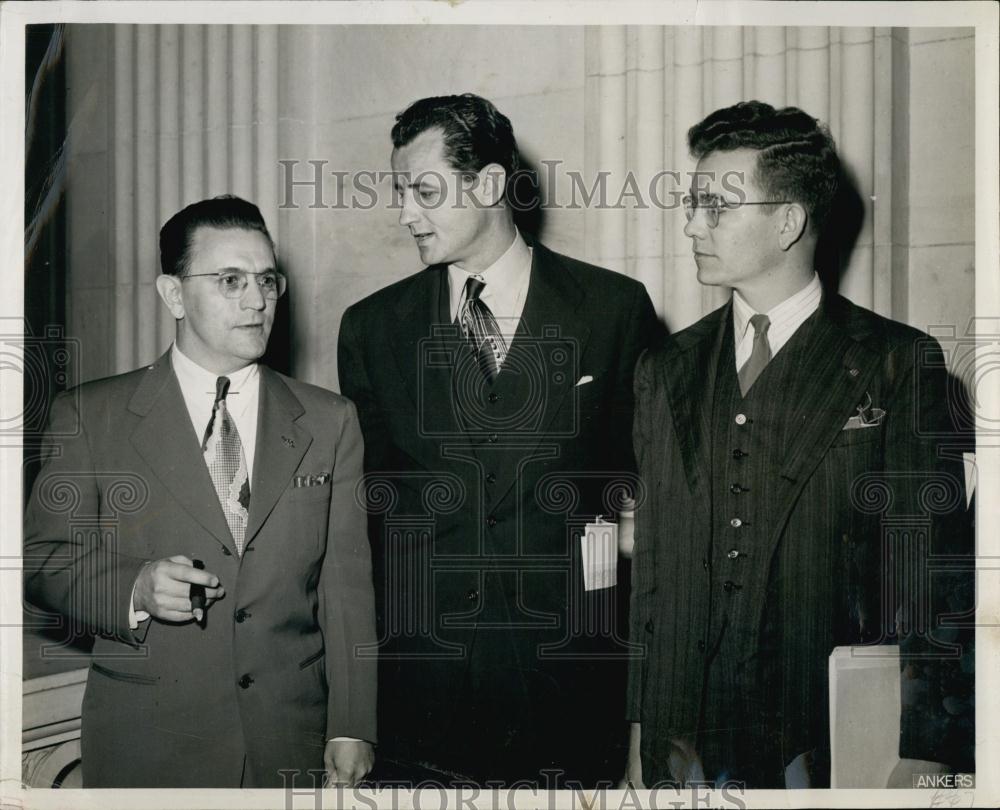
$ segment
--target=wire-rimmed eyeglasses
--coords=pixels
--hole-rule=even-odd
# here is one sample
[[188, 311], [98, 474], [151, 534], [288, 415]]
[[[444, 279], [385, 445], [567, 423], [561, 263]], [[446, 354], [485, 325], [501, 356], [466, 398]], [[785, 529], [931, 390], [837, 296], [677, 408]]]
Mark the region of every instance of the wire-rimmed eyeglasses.
[[216, 278], [219, 292], [226, 298], [240, 298], [246, 292], [249, 282], [249, 276], [253, 278], [264, 298], [270, 300], [276, 300], [284, 294], [287, 288], [287, 279], [282, 273], [275, 271], [267, 271], [259, 273], [255, 273], [234, 269], [210, 273], [188, 274], [180, 277], [182, 281], [190, 278], [209, 277]]
[[714, 229], [718, 225], [720, 213], [727, 210], [734, 210], [745, 205], [773, 205], [788, 204], [794, 201], [784, 200], [756, 201], [728, 201], [718, 195], [702, 195], [699, 200], [690, 195], [686, 195], [681, 199], [687, 221], [692, 221], [696, 210], [700, 209], [705, 212], [707, 226]]

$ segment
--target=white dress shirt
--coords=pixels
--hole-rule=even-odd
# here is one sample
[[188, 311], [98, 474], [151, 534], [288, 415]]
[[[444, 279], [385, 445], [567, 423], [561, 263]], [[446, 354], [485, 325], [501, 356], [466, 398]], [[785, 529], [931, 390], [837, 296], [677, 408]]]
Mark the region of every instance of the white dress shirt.
[[479, 273], [471, 273], [455, 263], [448, 266], [450, 290], [450, 314], [452, 323], [456, 320], [465, 298], [465, 285], [470, 274], [485, 283], [479, 299], [489, 307], [509, 348], [523, 313], [529, 284], [532, 259], [532, 250], [515, 229], [514, 240], [507, 250], [489, 267]]
[[[179, 384], [197, 441], [200, 445], [213, 411], [216, 392], [216, 380], [220, 376], [203, 368], [185, 355], [174, 344], [171, 350], [171, 364]], [[252, 474], [255, 450], [259, 399], [260, 377], [257, 364], [251, 364], [228, 375], [230, 385], [226, 399], [226, 407], [234, 421], [242, 444], [247, 468]], [[140, 623], [150, 618], [148, 612], [134, 610], [134, 601], [130, 600], [129, 619], [130, 629], [136, 629]], [[186, 549], [178, 549], [177, 553], [187, 553]]]
[[[798, 329], [819, 307], [822, 296], [822, 289], [818, 275], [814, 273], [810, 282], [801, 290], [783, 301], [764, 314], [769, 318], [770, 324], [766, 335], [772, 358], [776, 355]], [[750, 319], [756, 312], [735, 289], [733, 295], [733, 312], [736, 366], [737, 371], [747, 362], [752, 352], [754, 331], [750, 324]]]

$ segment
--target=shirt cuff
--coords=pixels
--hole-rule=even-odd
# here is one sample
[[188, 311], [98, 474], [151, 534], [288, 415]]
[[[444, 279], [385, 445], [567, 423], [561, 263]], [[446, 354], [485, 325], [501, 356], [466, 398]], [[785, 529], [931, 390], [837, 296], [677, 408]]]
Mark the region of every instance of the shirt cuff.
[[351, 737], [339, 736], [330, 739], [329, 742], [339, 741], [343, 741], [362, 742], [360, 739]]
[[129, 613], [128, 617], [129, 627], [132, 631], [138, 629], [140, 623], [144, 622], [150, 618], [150, 614], [145, 611], [136, 611], [134, 607], [134, 597], [135, 585], [133, 585], [129, 603]]

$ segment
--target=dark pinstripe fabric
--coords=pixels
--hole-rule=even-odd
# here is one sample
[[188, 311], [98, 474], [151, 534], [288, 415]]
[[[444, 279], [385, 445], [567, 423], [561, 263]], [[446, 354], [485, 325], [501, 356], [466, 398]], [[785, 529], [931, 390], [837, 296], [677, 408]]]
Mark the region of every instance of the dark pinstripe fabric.
[[[734, 370], [730, 306], [723, 307], [643, 356], [636, 371], [635, 445], [640, 473], [649, 489], [649, 499], [638, 512], [633, 575], [632, 640], [648, 645], [646, 661], [631, 668], [629, 705], [632, 719], [642, 721], [643, 773], [647, 784], [667, 778], [668, 739], [680, 736], [703, 743], [709, 778], [724, 772], [760, 785], [780, 784], [781, 766], [805, 750], [826, 748], [828, 739], [827, 660], [833, 646], [890, 640], [899, 593], [882, 605], [883, 513], [858, 502], [866, 476], [876, 473], [893, 494], [889, 517], [907, 516], [926, 533], [930, 521], [919, 491], [942, 477], [953, 497], [929, 534], [934, 549], [960, 550], [971, 536], [948, 522], [964, 516], [964, 491], [959, 463], [937, 460], [938, 441], [920, 437], [913, 427], [918, 417], [938, 433], [948, 430], [944, 379], [936, 343], [918, 369], [916, 359], [926, 336], [833, 296], [803, 325], [741, 400]], [[960, 759], [953, 733], [940, 730], [941, 705], [931, 697], [904, 715], [903, 756], [948, 761]], [[842, 430], [867, 394], [887, 415], [878, 427]], [[749, 417], [743, 426], [735, 423], [737, 412]], [[968, 730], [972, 713], [961, 718]]]

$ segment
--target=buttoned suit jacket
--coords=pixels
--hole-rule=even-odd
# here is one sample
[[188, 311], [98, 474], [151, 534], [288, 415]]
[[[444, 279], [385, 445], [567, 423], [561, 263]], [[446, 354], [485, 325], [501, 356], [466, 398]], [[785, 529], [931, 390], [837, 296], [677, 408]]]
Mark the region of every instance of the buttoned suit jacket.
[[[602, 729], [622, 727], [627, 626], [615, 627], [627, 606], [627, 577], [619, 587], [584, 593], [578, 536], [587, 520], [617, 512], [624, 486], [634, 487], [634, 465], [629, 438], [632, 411], [632, 372], [639, 353], [660, 329], [645, 287], [627, 277], [562, 256], [535, 243], [528, 291], [520, 327], [495, 385], [487, 386], [450, 314], [448, 271], [445, 265], [431, 266], [354, 304], [344, 315], [338, 347], [341, 390], [357, 403], [365, 438], [379, 619], [382, 735], [413, 756], [448, 767], [450, 756], [469, 745], [468, 733], [489, 734], [463, 727], [463, 707], [455, 702], [465, 678], [475, 678], [506, 710], [512, 738], [507, 748], [540, 749], [535, 769], [550, 761], [566, 765], [576, 745], [600, 751]], [[603, 628], [585, 627], [587, 612], [605, 617]]]
[[[50, 451], [34, 487], [25, 519], [25, 587], [28, 600], [97, 635], [83, 704], [82, 751], [84, 785], [92, 787], [278, 787], [284, 783], [280, 770], [322, 769], [325, 740], [338, 735], [375, 741], [374, 613], [366, 514], [354, 495], [362, 470], [363, 445], [354, 407], [343, 397], [260, 367], [260, 394], [255, 456], [245, 548], [238, 557], [167, 352], [149, 368], [86, 384], [61, 395], [54, 401], [48, 439]], [[227, 590], [224, 598], [209, 607], [205, 627], [149, 620], [133, 632], [128, 626], [128, 607], [135, 578], [144, 562], [178, 554], [201, 559]], [[295, 477], [328, 473], [321, 485], [294, 487]]]
[[[891, 591], [892, 572], [909, 563], [912, 571], [947, 554], [969, 555], [972, 548], [961, 458], [963, 440], [949, 416], [949, 387], [939, 345], [923, 333], [865, 310], [836, 295], [825, 295], [799, 367], [807, 370], [774, 402], [761, 405], [763, 422], [784, 422], [791, 437], [771, 475], [773, 498], [756, 510], [766, 523], [765, 546], [706, 570], [702, 561], [711, 557], [711, 443], [714, 388], [733, 305], [727, 304], [643, 355], [636, 370], [636, 414], [634, 439], [639, 471], [650, 497], [638, 510], [633, 565], [631, 639], [647, 651], [630, 666], [629, 715], [642, 724], [641, 749], [645, 784], [671, 779], [667, 766], [671, 737], [695, 738], [703, 693], [705, 657], [725, 632], [717, 609], [709, 616], [710, 603], [728, 599], [731, 624], [749, 631], [729, 640], [728, 679], [740, 690], [746, 670], [754, 665], [767, 612], [781, 612], [780, 683], [766, 683], [766, 690], [779, 690], [780, 715], [771, 719], [785, 746], [786, 763], [799, 753], [828, 746], [827, 660], [834, 646], [900, 641], [905, 655], [943, 651], [911, 627], [897, 634], [896, 620], [914, 616], [912, 601], [924, 597], [897, 580]], [[948, 712], [942, 706], [959, 667], [958, 652], [948, 647], [948, 660], [936, 663], [917, 657], [905, 663], [901, 756], [970, 766], [972, 712], [968, 693]], [[971, 609], [970, 556], [951, 560], [951, 573], [934, 572], [935, 611], [960, 614]], [[886, 413], [880, 425], [859, 429], [843, 429], [867, 397]], [[955, 643], [959, 629], [934, 625], [933, 637], [943, 644]], [[754, 694], [742, 693], [745, 708], [761, 704]], [[769, 582], [775, 563], [782, 572], [780, 585]], [[723, 594], [724, 579], [739, 586]]]

